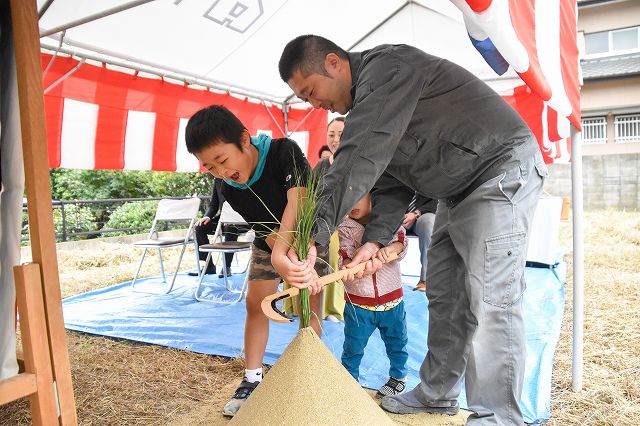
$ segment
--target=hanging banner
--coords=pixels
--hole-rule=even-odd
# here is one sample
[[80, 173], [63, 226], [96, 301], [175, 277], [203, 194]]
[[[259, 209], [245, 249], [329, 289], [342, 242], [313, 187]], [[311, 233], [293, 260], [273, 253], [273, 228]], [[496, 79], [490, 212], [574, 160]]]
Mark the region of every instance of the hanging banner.
[[[49, 166], [53, 168], [145, 170], [164, 171], [200, 171], [197, 160], [185, 150], [184, 131], [189, 117], [201, 108], [214, 104], [224, 105], [240, 119], [252, 135], [267, 131], [275, 138], [283, 137], [284, 117], [282, 109], [278, 105], [263, 104], [253, 100], [177, 84], [157, 78], [150, 78], [85, 63], [58, 84], [50, 88], [45, 95], [45, 106], [49, 160]], [[292, 136], [304, 148], [314, 149], [326, 142], [327, 112], [322, 110], [289, 108], [288, 129], [296, 133]], [[78, 65], [79, 61], [69, 57], [57, 57], [45, 76], [43, 83], [45, 90]], [[42, 53], [43, 71], [51, 60], [51, 55]]]

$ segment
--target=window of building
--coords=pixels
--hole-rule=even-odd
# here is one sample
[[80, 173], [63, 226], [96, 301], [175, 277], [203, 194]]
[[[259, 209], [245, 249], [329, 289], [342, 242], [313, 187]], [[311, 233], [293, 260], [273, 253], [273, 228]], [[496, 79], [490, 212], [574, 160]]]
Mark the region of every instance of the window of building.
[[594, 55], [615, 54], [640, 50], [640, 27], [632, 27], [588, 34], [585, 34], [585, 51], [586, 55]]
[[619, 143], [640, 142], [640, 114], [631, 114], [629, 115], [619, 115], [615, 116], [614, 124], [615, 132], [615, 142]]
[[599, 54], [608, 52], [609, 48], [609, 32], [600, 32], [602, 33], [585, 34], [585, 46], [587, 55], [595, 54]]
[[607, 142], [607, 126], [606, 117], [591, 117], [582, 119], [583, 141], [586, 144], [603, 144]]

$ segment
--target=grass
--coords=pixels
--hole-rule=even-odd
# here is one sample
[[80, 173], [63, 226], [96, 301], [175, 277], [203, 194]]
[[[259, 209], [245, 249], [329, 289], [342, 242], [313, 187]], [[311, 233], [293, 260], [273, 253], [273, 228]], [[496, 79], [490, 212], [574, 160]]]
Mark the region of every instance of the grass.
[[[562, 330], [554, 361], [550, 426], [604, 425], [631, 426], [640, 423], [640, 272], [640, 212], [608, 211], [588, 212], [585, 217], [585, 318], [584, 389], [580, 392], [571, 391], [572, 277], [569, 271], [565, 312]], [[80, 425], [164, 425], [206, 404], [223, 405], [240, 381], [243, 365], [241, 360], [202, 355], [173, 349], [111, 339], [74, 332], [67, 332], [69, 351]], [[141, 252], [133, 252], [128, 245], [104, 244], [93, 250], [60, 251], [58, 255], [63, 296], [67, 296], [131, 279]], [[0, 407], [0, 425], [30, 425], [26, 399]], [[561, 222], [560, 246], [571, 248], [571, 222]], [[194, 255], [184, 254], [185, 269], [194, 264]], [[150, 263], [144, 274], [157, 273], [157, 264]], [[565, 259], [571, 264], [570, 252]]]

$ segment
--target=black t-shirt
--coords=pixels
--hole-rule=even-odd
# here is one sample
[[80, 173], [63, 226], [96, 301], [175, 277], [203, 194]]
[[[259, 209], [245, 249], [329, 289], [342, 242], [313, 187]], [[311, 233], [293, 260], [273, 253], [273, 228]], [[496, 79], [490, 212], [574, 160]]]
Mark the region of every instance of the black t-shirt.
[[222, 194], [231, 207], [243, 217], [252, 227], [256, 234], [254, 246], [271, 253], [265, 239], [274, 228], [278, 227], [287, 203], [287, 190], [300, 185], [296, 183], [300, 180], [301, 185], [305, 187], [310, 167], [304, 155], [298, 145], [290, 139], [272, 139], [269, 149], [262, 174], [259, 179], [246, 189], [237, 188], [226, 183], [222, 184]]

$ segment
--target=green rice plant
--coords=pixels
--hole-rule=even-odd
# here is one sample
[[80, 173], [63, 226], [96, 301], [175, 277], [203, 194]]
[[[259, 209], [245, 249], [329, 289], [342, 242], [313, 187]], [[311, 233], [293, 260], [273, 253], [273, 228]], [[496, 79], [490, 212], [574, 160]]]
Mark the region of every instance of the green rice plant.
[[[312, 235], [313, 226], [316, 219], [317, 208], [319, 204], [320, 186], [320, 181], [318, 176], [312, 171], [300, 170], [297, 166], [294, 170], [294, 181], [296, 186], [300, 188], [297, 194], [296, 229], [289, 232], [294, 232], [292, 247], [300, 260], [304, 260], [308, 257], [308, 253]], [[311, 314], [309, 298], [309, 288], [300, 289], [299, 295], [300, 305], [300, 315], [302, 327], [309, 327]], [[247, 187], [267, 209], [276, 222], [273, 222], [279, 224], [279, 220], [273, 214], [260, 197], [249, 187]], [[282, 230], [276, 232], [276, 237], [281, 238]]]
[[[293, 247], [299, 259], [303, 260], [307, 259], [312, 236], [312, 230], [316, 217], [318, 202], [318, 198], [320, 189], [317, 175], [314, 173], [309, 173], [306, 182], [306, 190], [298, 191], [295, 237]], [[309, 288], [300, 289], [301, 321], [303, 327], [309, 327], [310, 321]], [[303, 185], [303, 175], [296, 169], [296, 185], [302, 187]]]

